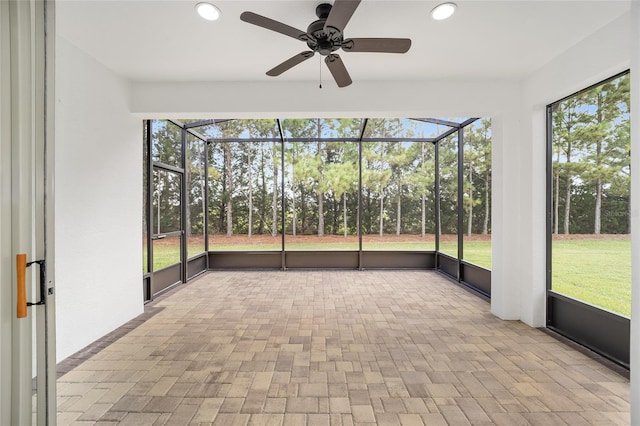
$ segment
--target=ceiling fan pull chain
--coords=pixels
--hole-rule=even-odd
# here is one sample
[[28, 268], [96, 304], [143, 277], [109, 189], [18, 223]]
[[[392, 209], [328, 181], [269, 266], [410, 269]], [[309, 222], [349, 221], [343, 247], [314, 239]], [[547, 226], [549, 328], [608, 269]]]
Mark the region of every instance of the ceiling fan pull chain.
[[322, 58], [323, 57], [319, 56], [319, 89], [322, 89]]

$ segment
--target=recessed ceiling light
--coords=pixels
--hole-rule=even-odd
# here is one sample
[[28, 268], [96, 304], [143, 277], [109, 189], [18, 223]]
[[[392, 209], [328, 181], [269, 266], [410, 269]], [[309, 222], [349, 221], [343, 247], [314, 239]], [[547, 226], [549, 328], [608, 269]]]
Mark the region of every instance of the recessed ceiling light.
[[442, 20], [446, 19], [450, 17], [455, 13], [456, 7], [456, 3], [447, 2], [449, 3], [444, 3], [437, 6], [431, 11], [431, 15], [433, 19], [438, 20]]
[[197, 12], [202, 18], [210, 21], [214, 21], [220, 18], [220, 11], [217, 7], [212, 4], [204, 2], [202, 2], [195, 5], [195, 7]]

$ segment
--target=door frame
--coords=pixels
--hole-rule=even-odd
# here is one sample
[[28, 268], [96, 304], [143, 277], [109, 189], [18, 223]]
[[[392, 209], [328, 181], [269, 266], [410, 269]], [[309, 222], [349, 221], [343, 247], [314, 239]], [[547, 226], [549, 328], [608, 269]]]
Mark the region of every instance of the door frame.
[[[0, 332], [2, 366], [0, 370], [0, 424], [23, 424], [56, 425], [54, 271], [53, 250], [54, 246], [53, 223], [54, 95], [54, 0], [12, 0], [0, 3], [1, 35], [2, 49], [0, 71], [3, 96], [0, 107], [0, 162], [2, 169], [0, 216], [2, 278], [0, 314], [3, 326]], [[47, 260], [44, 295], [40, 295], [36, 283], [39, 275], [36, 264], [27, 270], [27, 301], [45, 300], [45, 304], [29, 307], [27, 318], [16, 318], [16, 256], [25, 252], [28, 261]], [[36, 380], [35, 408], [32, 380], [35, 374]]]

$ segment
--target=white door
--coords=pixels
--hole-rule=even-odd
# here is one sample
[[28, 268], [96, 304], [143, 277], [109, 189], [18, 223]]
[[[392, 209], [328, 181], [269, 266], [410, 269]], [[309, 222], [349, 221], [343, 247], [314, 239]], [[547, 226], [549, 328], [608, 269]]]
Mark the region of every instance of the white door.
[[[55, 387], [55, 303], [53, 259], [53, 61], [54, 33], [53, 0], [0, 0], [0, 288], [0, 425], [56, 425]], [[21, 268], [17, 260], [22, 258], [28, 262], [41, 261]], [[34, 304], [26, 307], [26, 302]]]

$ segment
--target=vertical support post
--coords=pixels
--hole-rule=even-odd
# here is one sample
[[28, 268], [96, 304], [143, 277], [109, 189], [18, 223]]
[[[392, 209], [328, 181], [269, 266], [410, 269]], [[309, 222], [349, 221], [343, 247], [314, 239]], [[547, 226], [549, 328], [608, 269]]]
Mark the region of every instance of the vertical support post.
[[434, 162], [435, 172], [434, 187], [435, 221], [435, 240], [436, 262], [436, 269], [439, 269], [440, 233], [441, 235], [440, 202], [440, 162], [439, 160], [440, 138], [434, 144]]
[[[553, 105], [546, 106], [546, 142], [547, 146], [546, 159], [546, 234], [546, 279], [547, 299], [548, 301], [548, 291], [551, 290], [552, 282], [552, 239], [553, 219], [552, 215], [553, 209], [553, 192], [552, 194], [553, 183]], [[546, 317], [545, 322], [548, 326], [553, 320], [551, 303], [546, 303]]]
[[281, 268], [283, 271], [286, 270], [285, 242], [285, 192], [284, 188], [285, 180], [285, 160], [284, 156], [285, 152], [284, 147], [284, 138], [280, 119], [277, 119], [277, 124], [280, 137], [281, 153], [281, 221]]
[[640, 314], [640, 267], [640, 221], [640, 196], [640, 167], [640, 34], [640, 2], [632, 0], [631, 5], [631, 96], [631, 162], [631, 203], [632, 255], [632, 299], [630, 355], [630, 399], [631, 415], [630, 424], [640, 424], [640, 364]]
[[[39, 334], [39, 341], [44, 340], [44, 349], [43, 360], [38, 364], [44, 364], [44, 369], [40, 369], [38, 375], [44, 375], [44, 410], [44, 420], [45, 424], [55, 425], [57, 408], [56, 364], [55, 279], [55, 207], [53, 201], [55, 197], [54, 177], [55, 172], [55, 84], [55, 1], [47, 0], [36, 7], [42, 8], [41, 17], [42, 17], [41, 34], [43, 64], [42, 75], [42, 130], [43, 150], [42, 167], [44, 171], [43, 188], [43, 242], [43, 254], [41, 258], [49, 263], [46, 271], [43, 264], [40, 271], [42, 276], [41, 288], [43, 293], [40, 298], [45, 301], [44, 308], [43, 326], [44, 339]], [[39, 413], [39, 422], [42, 418], [42, 413]], [[38, 410], [42, 411], [42, 403]]]
[[146, 128], [146, 138], [145, 142], [146, 146], [147, 156], [146, 160], [147, 176], [146, 190], [147, 194], [147, 211], [145, 212], [147, 219], [147, 270], [149, 274], [147, 289], [149, 300], [153, 299], [152, 285], [153, 277], [153, 242], [152, 238], [153, 232], [153, 194], [152, 189], [153, 175], [152, 152], [152, 131], [151, 120], [146, 120], [145, 124]]
[[183, 123], [181, 126], [181, 148], [182, 160], [181, 165], [183, 172], [181, 175], [181, 195], [180, 199], [181, 207], [181, 236], [181, 261], [182, 265], [181, 270], [181, 278], [183, 283], [187, 282], [188, 273], [187, 268], [188, 264], [187, 241], [187, 236], [188, 236], [186, 219], [188, 206], [188, 182], [186, 181], [187, 159], [186, 127]]
[[282, 140], [280, 141], [281, 149], [281, 189], [281, 227], [282, 255], [282, 269], [286, 271], [285, 237], [285, 208], [286, 204], [285, 195], [285, 158], [284, 141]]
[[358, 214], [357, 218], [358, 224], [357, 223], [358, 231], [358, 240], [359, 244], [358, 253], [358, 269], [363, 270], [362, 254], [363, 246], [362, 212], [362, 160], [363, 144], [362, 140], [364, 136], [364, 129], [367, 127], [368, 119], [364, 118], [362, 126], [362, 130], [360, 133], [360, 138], [358, 142]]
[[203, 164], [204, 170], [204, 180], [203, 184], [205, 185], [204, 197], [204, 201], [205, 209], [203, 213], [204, 215], [204, 233], [205, 243], [206, 263], [206, 267], [209, 271], [209, 254], [208, 256], [209, 248], [209, 184], [209, 151], [210, 141], [204, 141], [204, 148], [203, 152], [204, 158]]
[[463, 251], [464, 213], [464, 184], [464, 128], [460, 127], [458, 130], [458, 139], [457, 143], [458, 147], [457, 170], [457, 209], [458, 213], [457, 228], [457, 236], [458, 248], [457, 246], [458, 258], [458, 281], [463, 281], [462, 268]]

